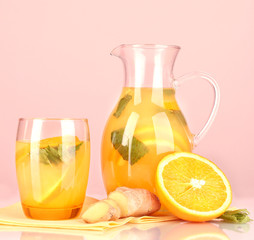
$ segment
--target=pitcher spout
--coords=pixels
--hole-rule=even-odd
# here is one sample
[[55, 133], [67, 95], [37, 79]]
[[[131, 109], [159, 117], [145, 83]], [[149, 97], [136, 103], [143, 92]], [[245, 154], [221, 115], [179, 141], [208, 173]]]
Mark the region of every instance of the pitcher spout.
[[123, 44], [121, 45], [120, 45], [114, 48], [110, 53], [111, 57], [112, 56], [120, 57], [121, 53], [121, 48], [122, 48], [124, 44]]
[[164, 87], [173, 87], [173, 68], [176, 57], [181, 47], [174, 45], [145, 44], [122, 44], [112, 50], [110, 54], [117, 57], [121, 59], [124, 65], [125, 71], [125, 86], [146, 87], [155, 87], [159, 88]]

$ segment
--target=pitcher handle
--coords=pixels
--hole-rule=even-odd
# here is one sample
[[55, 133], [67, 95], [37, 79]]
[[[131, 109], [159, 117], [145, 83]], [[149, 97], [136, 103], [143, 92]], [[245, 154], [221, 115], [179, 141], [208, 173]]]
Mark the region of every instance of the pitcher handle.
[[193, 143], [195, 147], [196, 146], [197, 146], [202, 138], [203, 138], [211, 126], [217, 113], [220, 101], [220, 92], [219, 87], [217, 83], [214, 78], [213, 78], [209, 75], [207, 73], [199, 72], [194, 72], [182, 76], [174, 80], [174, 87], [176, 88], [186, 81], [189, 80], [196, 78], [201, 78], [205, 80], [213, 87], [214, 93], [214, 100], [213, 107], [211, 111], [210, 115], [204, 126], [200, 131], [200, 132], [194, 135]]

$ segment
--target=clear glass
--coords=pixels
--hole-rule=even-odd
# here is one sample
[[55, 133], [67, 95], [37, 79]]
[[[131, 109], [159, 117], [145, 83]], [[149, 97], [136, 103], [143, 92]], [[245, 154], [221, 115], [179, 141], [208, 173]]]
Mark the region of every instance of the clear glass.
[[[123, 63], [125, 71], [125, 83], [119, 100], [112, 112], [105, 127], [102, 142], [101, 154], [103, 179], [107, 192], [113, 191], [116, 187], [123, 186], [145, 188], [155, 193], [155, 172], [159, 161], [166, 155], [170, 153], [180, 151], [191, 152], [193, 148], [200, 140], [208, 130], [216, 114], [219, 103], [219, 91], [218, 86], [213, 78], [206, 74], [197, 72], [189, 74], [177, 79], [173, 76], [173, 66], [180, 47], [171, 45], [157, 45], [153, 44], [135, 45], [123, 44], [111, 51], [111, 55], [119, 57]], [[213, 88], [215, 93], [214, 104], [211, 114], [202, 130], [197, 134], [192, 134], [182, 113], [177, 103], [175, 96], [176, 88], [186, 81], [195, 77], [199, 77], [209, 82]]]
[[16, 143], [16, 170], [19, 189], [23, 210], [26, 216], [30, 218], [51, 220], [68, 219], [76, 217], [79, 213], [83, 204], [85, 197], [89, 171], [90, 157], [90, 142], [88, 122], [87, 119], [41, 119], [37, 118], [31, 119], [20, 118], [19, 122]]

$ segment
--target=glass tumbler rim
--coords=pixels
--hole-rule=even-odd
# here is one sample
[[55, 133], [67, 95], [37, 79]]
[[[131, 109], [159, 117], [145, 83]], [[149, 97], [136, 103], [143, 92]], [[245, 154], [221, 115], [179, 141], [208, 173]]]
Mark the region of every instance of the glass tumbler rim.
[[44, 117], [40, 118], [36, 117], [35, 118], [27, 117], [29, 118], [24, 117], [20, 117], [19, 120], [19, 121], [32, 120], [48, 120], [53, 121], [68, 120], [83, 121], [88, 121], [88, 118], [53, 118], [55, 117], [50, 118]]

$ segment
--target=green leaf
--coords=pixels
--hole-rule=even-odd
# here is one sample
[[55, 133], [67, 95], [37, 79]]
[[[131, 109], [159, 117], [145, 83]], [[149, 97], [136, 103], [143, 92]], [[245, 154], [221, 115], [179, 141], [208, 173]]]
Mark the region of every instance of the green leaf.
[[45, 148], [40, 149], [39, 153], [40, 157], [40, 161], [46, 164], [56, 164], [56, 165], [62, 161], [57, 148], [49, 146], [48, 146]]
[[59, 144], [57, 149], [58, 153], [59, 156], [62, 161], [62, 154], [63, 156], [62, 148], [62, 144]]
[[63, 151], [62, 144], [60, 144], [56, 147], [47, 146], [46, 148], [43, 148], [39, 150], [40, 161], [45, 164], [50, 165], [54, 164], [57, 165], [62, 162], [63, 162], [63, 155], [65, 158], [65, 160], [71, 159], [74, 155], [76, 150], [77, 152], [83, 143], [84, 142], [82, 142], [75, 146], [70, 146], [63, 154]]
[[[146, 147], [144, 143], [139, 140], [134, 136], [132, 136], [131, 140], [129, 137], [127, 145], [125, 146], [122, 145], [122, 141], [124, 132], [124, 130], [122, 127], [121, 129], [113, 131], [111, 134], [111, 141], [114, 147], [120, 154], [123, 158], [124, 160], [129, 161], [130, 164], [132, 165], [136, 163], [140, 159], [148, 152], [148, 148]], [[131, 147], [130, 151], [129, 148], [129, 147]], [[129, 155], [130, 152], [130, 157]]]
[[120, 117], [121, 114], [129, 102], [132, 98], [132, 96], [128, 94], [126, 95], [122, 98], [121, 98], [119, 102], [116, 110], [114, 114], [112, 115], [115, 116], [116, 118]]
[[249, 218], [249, 211], [248, 213], [247, 209], [238, 209], [236, 210], [228, 210], [223, 214], [219, 217], [219, 219], [223, 219], [225, 222], [236, 223], [246, 223], [251, 221], [253, 220]]
[[163, 88], [163, 93], [168, 96], [174, 96], [175, 94], [175, 89], [171, 88], [165, 88], [164, 90]]
[[79, 144], [75, 146], [75, 151], [78, 151], [81, 146], [83, 143], [84, 142], [80, 142]]
[[62, 161], [59, 154], [58, 155], [58, 150], [52, 147], [49, 146], [45, 149], [47, 150], [48, 156], [47, 156], [50, 162], [57, 165], [59, 163]]
[[41, 162], [48, 165], [51, 164], [49, 160], [47, 154], [48, 156], [46, 149], [47, 148], [44, 148], [39, 150], [39, 154], [40, 162]]

